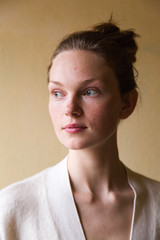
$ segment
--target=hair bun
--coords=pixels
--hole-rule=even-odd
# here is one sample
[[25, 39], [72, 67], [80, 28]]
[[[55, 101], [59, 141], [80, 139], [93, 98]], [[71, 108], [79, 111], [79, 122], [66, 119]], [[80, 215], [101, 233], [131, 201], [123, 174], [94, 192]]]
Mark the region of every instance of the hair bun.
[[123, 49], [127, 54], [128, 56], [128, 58], [133, 64], [136, 60], [136, 53], [138, 48], [136, 43], [135, 38], [139, 36], [132, 29], [126, 30], [120, 30], [120, 29], [111, 19], [110, 21], [105, 23], [105, 22], [94, 26], [91, 28], [90, 29], [91, 32], [99, 34], [99, 39], [100, 37], [101, 41], [105, 43], [107, 40], [107, 44], [109, 43], [113, 46]]
[[119, 41], [122, 47], [124, 47], [126, 49], [126, 53], [127, 52], [130, 59], [133, 63], [136, 61], [136, 53], [138, 48], [136, 42], [135, 43], [135, 38], [139, 36], [140, 35], [138, 35], [132, 30], [125, 30], [127, 31], [122, 31], [121, 35], [119, 37]]
[[105, 34], [106, 35], [113, 34], [120, 31], [119, 27], [118, 27], [112, 23], [111, 22], [107, 23], [104, 22], [104, 23], [99, 24], [93, 27], [92, 30], [93, 31]]

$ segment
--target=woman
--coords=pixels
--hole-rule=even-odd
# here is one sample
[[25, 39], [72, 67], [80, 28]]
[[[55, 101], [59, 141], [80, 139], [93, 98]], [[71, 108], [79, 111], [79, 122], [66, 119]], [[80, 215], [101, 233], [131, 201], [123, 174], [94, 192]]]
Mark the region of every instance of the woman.
[[90, 240], [102, 240], [106, 239], [127, 240], [145, 240], [160, 239], [160, 221], [159, 214], [160, 184], [154, 181], [133, 172], [124, 166], [119, 159], [117, 144], [117, 128], [120, 121], [130, 116], [134, 110], [138, 97], [134, 75], [134, 64], [137, 47], [135, 40], [136, 34], [131, 30], [121, 31], [111, 20], [108, 23], [100, 24], [86, 31], [73, 33], [65, 38], [55, 50], [49, 70], [49, 111], [58, 139], [69, 149], [68, 156], [58, 164], [28, 179], [15, 184], [1, 191], [0, 196], [0, 206], [1, 210], [0, 223], [0, 240], [39, 239]]

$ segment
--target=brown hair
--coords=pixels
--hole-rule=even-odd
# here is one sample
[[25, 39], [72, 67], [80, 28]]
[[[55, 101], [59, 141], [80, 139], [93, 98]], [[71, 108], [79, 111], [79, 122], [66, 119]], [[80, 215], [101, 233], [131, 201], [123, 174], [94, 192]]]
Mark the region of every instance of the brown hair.
[[[98, 24], [87, 30], [73, 33], [67, 36], [60, 42], [55, 51], [52, 58], [53, 59], [62, 52], [69, 50], [84, 50], [91, 51], [98, 55], [112, 68], [116, 75], [118, 80], [121, 95], [126, 93], [137, 87], [134, 74], [134, 69], [137, 74], [133, 64], [135, 63], [136, 59], [136, 53], [138, 48], [135, 39], [138, 35], [132, 30], [120, 30], [118, 26], [114, 24], [112, 20], [107, 21], [109, 22]], [[50, 70], [52, 63], [51, 63], [48, 69]]]

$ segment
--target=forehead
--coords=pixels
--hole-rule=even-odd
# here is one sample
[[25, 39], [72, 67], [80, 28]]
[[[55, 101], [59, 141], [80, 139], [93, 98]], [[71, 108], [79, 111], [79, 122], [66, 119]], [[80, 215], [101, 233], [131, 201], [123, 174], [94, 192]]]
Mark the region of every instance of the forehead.
[[73, 76], [77, 76], [79, 75], [84, 76], [88, 78], [93, 77], [97, 77], [102, 76], [107, 73], [111, 72], [112, 70], [102, 58], [94, 53], [90, 51], [82, 50], [69, 50], [61, 53], [53, 59], [51, 68], [49, 73], [50, 77], [51, 78], [56, 77], [60, 75], [67, 75], [69, 74]]
[[67, 50], [69, 51], [65, 51], [57, 55], [56, 58], [53, 59], [52, 64], [53, 65], [55, 66], [60, 65], [67, 64], [68, 66], [71, 61], [72, 63], [73, 64], [78, 66], [83, 65], [87, 65], [87, 67], [97, 64], [100, 65], [105, 65], [103, 60], [97, 55], [93, 52], [84, 50]]

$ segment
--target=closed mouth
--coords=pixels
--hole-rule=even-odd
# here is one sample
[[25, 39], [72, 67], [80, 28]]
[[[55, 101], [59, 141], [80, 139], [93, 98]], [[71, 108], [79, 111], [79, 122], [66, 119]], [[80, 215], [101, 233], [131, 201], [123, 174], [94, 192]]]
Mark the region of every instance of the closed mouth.
[[62, 129], [69, 133], [75, 133], [85, 130], [87, 127], [84, 126], [79, 124], [69, 124], [64, 127]]
[[62, 128], [65, 129], [70, 129], [81, 128], [85, 129], [83, 128], [88, 128], [84, 126], [79, 124], [69, 124], [64, 127]]

